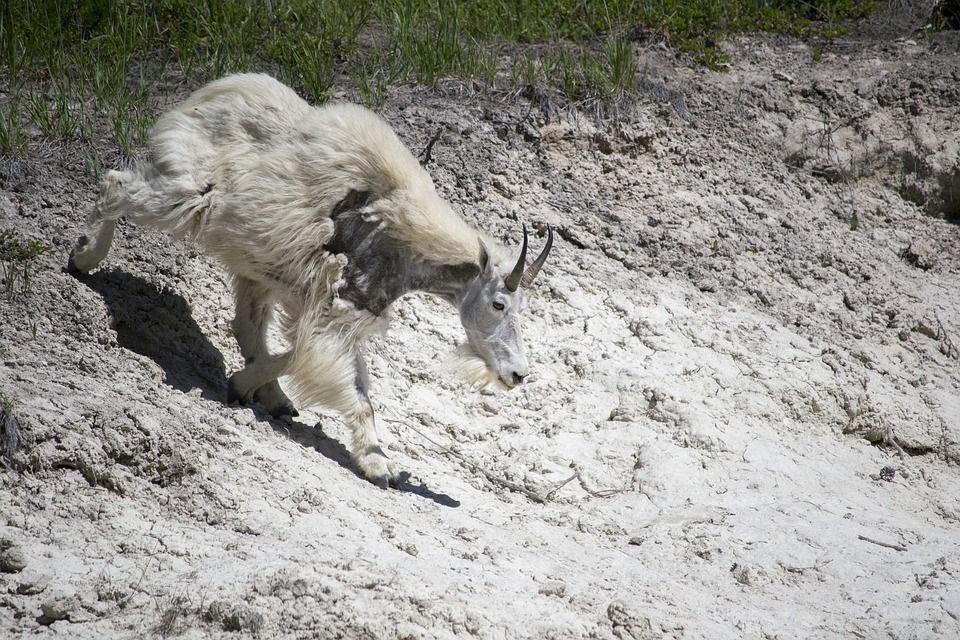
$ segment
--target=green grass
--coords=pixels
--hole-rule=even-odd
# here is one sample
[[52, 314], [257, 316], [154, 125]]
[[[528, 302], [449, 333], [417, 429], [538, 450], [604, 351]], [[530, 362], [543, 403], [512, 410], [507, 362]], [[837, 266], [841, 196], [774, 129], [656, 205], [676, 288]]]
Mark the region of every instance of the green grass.
[[0, 156], [8, 156], [19, 157], [25, 155], [28, 147], [28, 139], [22, 124], [20, 105], [15, 101], [0, 105]]
[[526, 0], [182, 0], [17, 0], [0, 4], [0, 84], [10, 88], [0, 96], [0, 155], [26, 155], [32, 135], [80, 146], [91, 168], [99, 164], [101, 150], [129, 157], [144, 143], [150, 124], [185, 77], [188, 87], [238, 71], [266, 71], [293, 86], [313, 103], [329, 99], [335, 86], [352, 89], [356, 98], [377, 109], [386, 102], [389, 86], [407, 83], [431, 85], [453, 77], [493, 91], [513, 91], [529, 85], [555, 94], [560, 101], [594, 107], [599, 114], [637, 96], [636, 43], [658, 38], [710, 68], [722, 70], [726, 60], [718, 45], [732, 34], [755, 30], [784, 31], [821, 39], [838, 33], [844, 20], [858, 17], [874, 8], [870, 0]]

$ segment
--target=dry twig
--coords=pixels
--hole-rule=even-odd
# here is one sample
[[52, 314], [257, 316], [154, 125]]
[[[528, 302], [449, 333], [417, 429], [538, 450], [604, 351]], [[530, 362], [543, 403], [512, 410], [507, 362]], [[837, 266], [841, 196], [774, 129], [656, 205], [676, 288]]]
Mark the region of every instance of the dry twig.
[[442, 134], [442, 130], [438, 130], [434, 136], [430, 140], [420, 155], [422, 159], [420, 162], [421, 166], [425, 166], [431, 162], [432, 158], [432, 149], [441, 136]]
[[895, 448], [901, 460], [906, 458], [905, 450], [896, 442], [892, 427], [888, 426], [884, 433], [883, 442]]
[[893, 549], [902, 552], [908, 551], [907, 547], [901, 545], [879, 541], [870, 538], [862, 535], [858, 535], [858, 539], [883, 547]]
[[938, 326], [937, 335], [938, 340], [941, 342], [941, 352], [954, 359], [960, 359], [960, 350], [955, 346], [948, 333], [943, 323], [939, 317], [939, 314], [935, 312], [934, 316]]

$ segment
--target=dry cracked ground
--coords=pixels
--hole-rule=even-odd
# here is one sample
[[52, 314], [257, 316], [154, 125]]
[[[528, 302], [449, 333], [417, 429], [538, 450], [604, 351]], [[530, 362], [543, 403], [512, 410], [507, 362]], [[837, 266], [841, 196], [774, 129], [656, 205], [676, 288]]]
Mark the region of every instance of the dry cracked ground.
[[416, 153], [438, 136], [428, 166], [442, 194], [475, 223], [514, 246], [523, 220], [540, 243], [548, 222], [559, 232], [555, 249], [534, 288], [523, 325], [535, 379], [511, 393], [472, 389], [443, 373], [442, 359], [463, 337], [454, 312], [439, 300], [413, 295], [395, 304], [393, 327], [370, 348], [373, 396], [388, 454], [409, 474], [402, 490], [379, 490], [359, 477], [348, 459], [349, 433], [335, 415], [303, 411], [295, 420], [275, 421], [257, 407], [227, 406], [225, 377], [242, 365], [232, 337], [230, 289], [221, 269], [193, 248], [123, 224], [108, 260], [90, 276], [74, 277], [62, 269], [98, 189], [77, 150], [35, 141], [28, 162], [3, 165], [0, 226], [53, 245], [30, 289], [0, 303], [0, 390], [14, 403], [19, 433], [8, 423], [0, 483], [0, 636], [95, 638], [453, 638], [957, 638], [960, 634], [960, 45], [957, 34], [889, 30], [812, 45], [778, 36], [747, 37], [730, 44], [730, 71], [710, 72], [655, 46], [637, 51], [646, 96], [618, 121], [551, 109], [541, 95], [477, 95], [467, 87], [392, 90], [383, 114]]

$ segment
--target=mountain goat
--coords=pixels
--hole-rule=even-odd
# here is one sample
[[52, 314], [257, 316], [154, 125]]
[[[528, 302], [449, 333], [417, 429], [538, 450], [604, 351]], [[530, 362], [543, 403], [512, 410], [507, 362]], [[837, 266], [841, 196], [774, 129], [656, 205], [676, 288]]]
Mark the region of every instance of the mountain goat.
[[[382, 118], [360, 106], [343, 103], [311, 107], [286, 86], [265, 75], [236, 75], [210, 83], [159, 119], [151, 133], [152, 160], [130, 170], [107, 173], [86, 230], [71, 253], [68, 270], [85, 273], [96, 267], [108, 252], [119, 216], [198, 243], [222, 262], [234, 280], [236, 312], [232, 327], [246, 366], [228, 379], [228, 402], [256, 401], [276, 416], [297, 413], [276, 380], [287, 375], [300, 402], [337, 409], [352, 430], [352, 459], [366, 478], [383, 487], [396, 482], [397, 473], [378, 442], [362, 352], [367, 336], [386, 327], [388, 307], [398, 298], [411, 290], [434, 293], [457, 307], [468, 340], [457, 349], [454, 369], [473, 383], [495, 382], [509, 388], [521, 384], [530, 372], [518, 324], [526, 293], [547, 257], [554, 237], [548, 225], [546, 246], [530, 266], [526, 267], [527, 229], [517, 261], [500, 272], [507, 252], [462, 219], [436, 192], [430, 177]], [[276, 306], [289, 350], [275, 355], [267, 350], [267, 330]]]

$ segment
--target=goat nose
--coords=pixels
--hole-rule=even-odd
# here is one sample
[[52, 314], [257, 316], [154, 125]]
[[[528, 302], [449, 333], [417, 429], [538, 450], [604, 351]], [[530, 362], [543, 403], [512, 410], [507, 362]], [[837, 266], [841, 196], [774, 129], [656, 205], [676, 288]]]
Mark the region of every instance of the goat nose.
[[521, 375], [521, 374], [517, 372], [513, 372], [512, 375], [513, 381], [515, 385], [519, 385], [523, 383], [526, 377], [526, 374]]

